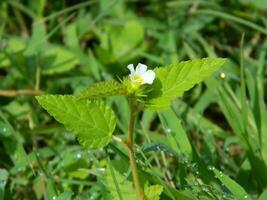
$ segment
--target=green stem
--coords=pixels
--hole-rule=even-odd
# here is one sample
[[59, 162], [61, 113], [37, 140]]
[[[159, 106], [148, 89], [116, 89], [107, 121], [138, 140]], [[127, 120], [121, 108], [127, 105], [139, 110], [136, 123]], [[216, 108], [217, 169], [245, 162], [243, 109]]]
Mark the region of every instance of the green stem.
[[127, 144], [129, 157], [130, 161], [130, 165], [132, 172], [132, 176], [134, 184], [137, 194], [137, 199], [140, 200], [144, 200], [144, 194], [141, 187], [138, 175], [137, 165], [136, 162], [134, 150], [134, 145], [133, 141], [134, 135], [134, 128], [136, 109], [136, 101], [134, 97], [130, 97], [130, 107], [131, 109], [129, 126], [128, 131], [128, 135]]
[[39, 55], [37, 55], [37, 62], [36, 71], [36, 75], [35, 90], [37, 92], [41, 91], [40, 90], [41, 75], [41, 66], [39, 60], [40, 62]]
[[24, 19], [22, 14], [16, 9], [14, 9], [14, 13], [20, 27], [22, 36], [24, 37], [28, 37], [29, 35], [27, 28], [27, 26]]

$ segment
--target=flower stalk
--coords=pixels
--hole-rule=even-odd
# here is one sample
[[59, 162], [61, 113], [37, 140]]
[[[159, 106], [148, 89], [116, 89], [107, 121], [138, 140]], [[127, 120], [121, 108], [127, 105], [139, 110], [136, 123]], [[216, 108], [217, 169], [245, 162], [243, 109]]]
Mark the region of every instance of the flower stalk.
[[133, 181], [135, 189], [136, 189], [137, 197], [138, 200], [144, 200], [144, 194], [142, 188], [140, 184], [138, 173], [137, 165], [134, 150], [134, 129], [136, 110], [137, 110], [136, 105], [136, 101], [135, 97], [131, 96], [129, 99], [130, 109], [131, 109], [129, 126], [128, 131], [128, 137], [126, 143], [127, 145], [130, 162], [130, 166], [131, 168]]

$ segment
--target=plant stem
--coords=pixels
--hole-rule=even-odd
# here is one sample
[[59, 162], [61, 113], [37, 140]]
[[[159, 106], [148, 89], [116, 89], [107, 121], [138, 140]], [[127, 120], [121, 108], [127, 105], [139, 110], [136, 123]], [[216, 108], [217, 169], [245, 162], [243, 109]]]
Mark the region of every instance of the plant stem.
[[35, 91], [38, 92], [40, 91], [41, 74], [41, 68], [39, 55], [37, 55], [37, 59], [38, 63], [37, 61], [36, 72], [36, 76], [35, 87]]
[[0, 90], [0, 96], [4, 96], [11, 97], [19, 95], [40, 95], [41, 93], [42, 92], [28, 89], [23, 89], [21, 90]]
[[134, 135], [134, 128], [136, 109], [136, 101], [134, 97], [130, 97], [129, 104], [130, 102], [130, 109], [131, 109], [129, 126], [128, 131], [128, 138], [126, 143], [128, 148], [128, 152], [130, 161], [130, 165], [132, 172], [132, 176], [134, 184], [137, 194], [137, 199], [140, 200], [144, 200], [144, 194], [141, 187], [138, 175], [137, 165], [136, 162], [134, 150], [134, 145], [133, 141]]

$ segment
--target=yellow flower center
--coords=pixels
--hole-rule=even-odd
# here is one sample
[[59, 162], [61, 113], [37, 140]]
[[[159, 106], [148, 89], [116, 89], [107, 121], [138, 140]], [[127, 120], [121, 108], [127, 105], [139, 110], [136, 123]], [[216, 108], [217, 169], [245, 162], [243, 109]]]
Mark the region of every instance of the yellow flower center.
[[133, 80], [135, 82], [140, 83], [140, 84], [144, 82], [144, 80], [141, 76], [137, 75], [134, 75]]

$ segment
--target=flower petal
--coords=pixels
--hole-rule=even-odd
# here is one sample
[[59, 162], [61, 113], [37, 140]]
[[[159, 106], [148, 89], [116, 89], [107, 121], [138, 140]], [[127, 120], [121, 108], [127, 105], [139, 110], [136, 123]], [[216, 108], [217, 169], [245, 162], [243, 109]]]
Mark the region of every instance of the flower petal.
[[134, 74], [135, 73], [134, 66], [133, 64], [129, 64], [127, 67], [130, 71], [131, 74]]
[[145, 72], [142, 77], [144, 79], [144, 83], [151, 84], [152, 84], [155, 78], [155, 72], [153, 70], [149, 70]]
[[129, 76], [130, 80], [133, 81], [134, 81], [134, 78], [135, 74], [131, 73]]
[[139, 63], [136, 68], [136, 74], [141, 75], [145, 73], [147, 69], [147, 66], [141, 63]]

